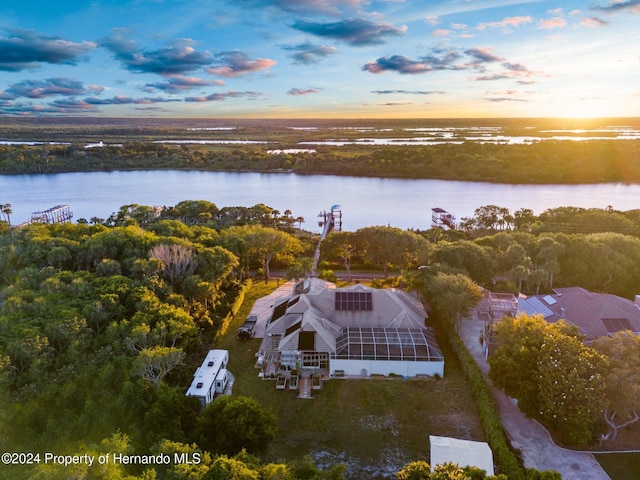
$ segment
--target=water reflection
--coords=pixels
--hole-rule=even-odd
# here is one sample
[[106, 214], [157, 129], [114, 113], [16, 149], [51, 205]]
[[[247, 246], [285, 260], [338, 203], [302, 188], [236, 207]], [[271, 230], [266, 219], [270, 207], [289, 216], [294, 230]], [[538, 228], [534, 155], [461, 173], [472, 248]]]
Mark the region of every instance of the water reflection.
[[640, 185], [605, 184], [589, 185], [501, 185], [486, 183], [415, 179], [393, 179], [320, 175], [298, 175], [291, 173], [258, 173], [179, 171], [123, 171], [118, 172], [91, 172], [38, 175], [0, 175], [0, 188], [3, 203], [11, 203], [13, 210], [12, 221], [18, 223], [27, 220], [33, 211], [40, 211], [62, 203], [70, 205], [76, 219], [106, 218], [122, 206], [135, 203], [152, 206], [171, 206], [183, 200], [196, 199], [210, 200], [220, 208], [227, 206], [251, 206], [262, 203], [281, 211], [291, 210], [294, 217], [305, 217], [303, 228], [318, 232], [316, 215], [334, 204], [342, 205], [345, 231], [373, 225], [390, 225], [402, 228], [426, 229], [430, 227], [432, 207], [442, 207], [459, 218], [471, 216], [476, 208], [492, 204], [508, 208], [512, 212], [526, 207], [538, 214], [547, 209], [562, 206], [632, 210], [640, 206]]

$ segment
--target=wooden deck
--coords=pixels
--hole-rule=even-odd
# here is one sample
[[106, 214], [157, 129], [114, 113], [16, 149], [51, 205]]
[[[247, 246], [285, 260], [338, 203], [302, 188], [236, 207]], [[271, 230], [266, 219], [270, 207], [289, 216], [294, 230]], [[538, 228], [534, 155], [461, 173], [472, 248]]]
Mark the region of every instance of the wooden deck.
[[300, 378], [298, 384], [299, 392], [297, 398], [302, 398], [309, 399], [313, 398], [312, 387], [312, 378], [309, 376], [305, 376]]

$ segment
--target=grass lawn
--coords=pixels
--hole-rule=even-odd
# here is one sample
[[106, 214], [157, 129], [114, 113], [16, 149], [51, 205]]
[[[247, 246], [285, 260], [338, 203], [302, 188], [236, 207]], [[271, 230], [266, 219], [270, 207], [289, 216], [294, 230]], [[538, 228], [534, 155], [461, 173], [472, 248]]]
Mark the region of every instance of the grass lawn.
[[392, 475], [406, 463], [416, 460], [429, 460], [429, 434], [484, 441], [484, 437], [477, 412], [464, 376], [452, 352], [443, 351], [446, 363], [444, 379], [335, 379], [324, 383], [322, 390], [316, 391], [313, 399], [297, 399], [294, 392], [275, 390], [275, 381], [258, 379], [258, 370], [254, 368], [256, 352], [262, 340], [238, 341], [235, 336], [236, 331], [250, 311], [256, 299], [268, 294], [276, 287], [275, 283], [256, 282], [247, 294], [241, 310], [216, 348], [227, 348], [230, 353], [229, 369], [235, 376], [233, 394], [252, 397], [275, 412], [279, 419], [279, 436], [271, 445], [264, 460], [296, 459], [311, 453], [318, 464], [346, 463], [348, 474], [357, 478], [373, 478]]
[[604, 454], [596, 454], [594, 456], [608, 474], [612, 480], [637, 480], [640, 472], [640, 453], [626, 453]]

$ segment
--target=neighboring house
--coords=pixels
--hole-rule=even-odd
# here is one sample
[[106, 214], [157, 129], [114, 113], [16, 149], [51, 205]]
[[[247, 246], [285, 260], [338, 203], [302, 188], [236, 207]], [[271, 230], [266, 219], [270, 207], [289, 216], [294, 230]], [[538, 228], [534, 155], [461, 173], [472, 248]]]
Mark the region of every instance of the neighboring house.
[[209, 351], [201, 366], [195, 371], [192, 383], [185, 395], [197, 397], [203, 407], [210, 403], [216, 395], [224, 393], [228, 383], [228, 378], [229, 374], [226, 368], [229, 360], [229, 354], [227, 350], [214, 349]]
[[359, 284], [344, 288], [337, 288], [335, 284], [312, 277], [295, 285], [289, 297], [275, 304], [260, 348], [257, 354], [262, 378], [273, 378], [293, 372], [296, 377], [318, 376], [322, 378], [379, 375], [397, 375], [406, 377], [444, 375], [444, 359], [431, 329], [425, 326], [426, 314], [420, 303], [413, 297], [398, 289], [376, 289]]
[[540, 314], [550, 323], [563, 319], [579, 328], [581, 334], [585, 335], [585, 343], [588, 343], [600, 337], [610, 336], [619, 331], [628, 330], [640, 335], [640, 296], [636, 296], [635, 302], [615, 295], [594, 293], [580, 287], [555, 288], [552, 294], [526, 297], [518, 299], [518, 312], [531, 315]]

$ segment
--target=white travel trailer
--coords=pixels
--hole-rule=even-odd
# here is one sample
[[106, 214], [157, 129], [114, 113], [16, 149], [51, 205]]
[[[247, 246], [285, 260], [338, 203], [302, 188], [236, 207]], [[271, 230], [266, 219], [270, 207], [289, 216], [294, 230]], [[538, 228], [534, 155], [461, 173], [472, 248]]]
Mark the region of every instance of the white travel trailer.
[[195, 371], [192, 383], [186, 393], [187, 396], [193, 396], [198, 398], [203, 407], [210, 403], [216, 395], [224, 392], [228, 382], [228, 373], [226, 368], [229, 358], [229, 354], [227, 350], [214, 349], [209, 351], [201, 366]]
[[228, 382], [228, 373], [226, 368], [222, 368], [218, 373], [215, 379], [215, 394], [223, 394]]

